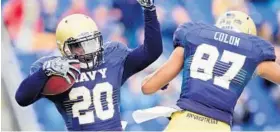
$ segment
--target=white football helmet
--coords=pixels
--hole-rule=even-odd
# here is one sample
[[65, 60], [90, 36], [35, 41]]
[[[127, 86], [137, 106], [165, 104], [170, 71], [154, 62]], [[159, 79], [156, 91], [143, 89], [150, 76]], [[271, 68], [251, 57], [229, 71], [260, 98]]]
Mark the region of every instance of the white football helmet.
[[256, 27], [254, 22], [250, 16], [245, 13], [244, 13], [240, 11], [230, 11], [225, 13], [219, 17], [216, 23], [216, 26], [222, 29], [231, 30], [237, 32], [242, 32], [247, 34], [256, 35], [257, 35]]

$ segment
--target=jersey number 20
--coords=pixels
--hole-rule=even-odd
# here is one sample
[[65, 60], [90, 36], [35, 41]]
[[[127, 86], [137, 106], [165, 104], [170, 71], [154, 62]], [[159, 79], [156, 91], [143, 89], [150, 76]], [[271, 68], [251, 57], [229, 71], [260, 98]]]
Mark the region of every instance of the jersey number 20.
[[[220, 76], [213, 76], [214, 67], [217, 61], [219, 56], [219, 52], [217, 48], [214, 46], [206, 44], [202, 44], [197, 47], [197, 48], [193, 58], [192, 63], [190, 67], [191, 70], [190, 75], [192, 78], [196, 78], [205, 81], [207, 81], [213, 78], [214, 78], [214, 84], [226, 89], [229, 89], [229, 85], [231, 81], [238, 73], [243, 66], [245, 62], [246, 56], [225, 50], [224, 51], [221, 57], [221, 61], [227, 63], [232, 63], [230, 68], [226, 71], [224, 75]], [[203, 59], [204, 54], [208, 55], [208, 59]], [[199, 70], [203, 70], [203, 72], [199, 72]]]
[[[79, 96], [83, 96], [83, 101], [74, 103], [72, 106], [72, 109], [73, 117], [78, 117], [80, 125], [81, 124], [86, 124], [95, 122], [94, 118], [94, 114], [93, 110], [88, 110], [90, 106], [92, 104], [93, 104], [95, 109], [96, 115], [99, 119], [104, 120], [112, 118], [114, 114], [113, 97], [112, 98], [113, 92], [113, 88], [111, 84], [107, 82], [103, 83], [101, 83], [94, 85], [96, 86], [92, 89], [93, 95], [93, 99], [91, 99], [91, 97], [90, 90], [84, 86], [74, 88], [70, 91], [69, 96], [70, 100], [77, 100]], [[101, 101], [101, 93], [107, 93], [106, 101], [107, 103], [107, 110], [103, 110], [102, 102]], [[80, 113], [81, 110], [87, 110], [82, 116]]]

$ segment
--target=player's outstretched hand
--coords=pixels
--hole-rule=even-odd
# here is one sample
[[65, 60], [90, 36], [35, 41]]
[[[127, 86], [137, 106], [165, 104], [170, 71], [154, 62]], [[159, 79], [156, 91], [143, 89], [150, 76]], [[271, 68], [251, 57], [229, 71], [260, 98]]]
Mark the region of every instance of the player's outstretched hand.
[[75, 75], [72, 71], [78, 72], [80, 75], [80, 70], [73, 66], [73, 64], [79, 64], [79, 61], [77, 60], [71, 60], [63, 57], [60, 57], [44, 62], [43, 67], [43, 69], [46, 75], [49, 76], [56, 75], [64, 77], [67, 81], [67, 82], [71, 83], [69, 76], [66, 75], [68, 74], [76, 80], [76, 76]]
[[140, 5], [144, 8], [150, 10], [154, 10], [155, 8], [154, 4], [154, 0], [137, 0]]

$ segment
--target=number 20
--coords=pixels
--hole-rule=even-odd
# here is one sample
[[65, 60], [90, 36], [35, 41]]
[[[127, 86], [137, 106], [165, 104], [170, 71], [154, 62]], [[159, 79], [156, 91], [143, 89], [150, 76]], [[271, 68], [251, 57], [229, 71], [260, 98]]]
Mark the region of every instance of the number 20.
[[[113, 99], [112, 94], [113, 96], [113, 88], [111, 84], [107, 82], [103, 83], [100, 83], [95, 85], [92, 92], [93, 92], [93, 102], [96, 114], [97, 117], [102, 120], [105, 120], [113, 117], [114, 113]], [[78, 99], [79, 95], [83, 97], [83, 101], [74, 103], [72, 107], [73, 118], [74, 117], [78, 117], [80, 125], [81, 124], [86, 124], [95, 122], [93, 110], [85, 112], [84, 116], [80, 114], [80, 110], [88, 110], [91, 104], [92, 104], [90, 91], [85, 86], [81, 86], [81, 87], [74, 88], [70, 91], [69, 96], [70, 100], [74, 100]], [[103, 110], [102, 104], [101, 101], [101, 93], [103, 93], [104, 92], [108, 93], [107, 94], [106, 100], [108, 108], [107, 110]]]
[[[194, 55], [192, 63], [190, 67], [191, 70], [190, 75], [192, 78], [196, 78], [205, 81], [212, 79], [214, 67], [217, 61], [219, 56], [219, 52], [217, 48], [211, 45], [205, 44], [200, 44], [202, 45], [198, 46]], [[223, 76], [215, 76], [214, 79], [214, 84], [223, 87], [221, 88], [229, 89], [229, 85], [231, 80], [235, 77], [243, 66], [245, 62], [246, 56], [235, 53], [225, 50], [222, 55], [220, 61], [227, 63], [232, 62], [232, 64], [230, 68], [226, 72]], [[205, 54], [209, 55], [208, 59], [202, 59], [202, 58], [204, 54]], [[199, 72], [198, 69], [201, 69], [205, 71], [203, 72]]]

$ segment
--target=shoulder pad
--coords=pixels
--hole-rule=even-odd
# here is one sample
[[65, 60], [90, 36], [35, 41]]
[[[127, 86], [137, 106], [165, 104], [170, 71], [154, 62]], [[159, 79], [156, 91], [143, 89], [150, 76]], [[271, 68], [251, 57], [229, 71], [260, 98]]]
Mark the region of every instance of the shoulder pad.
[[43, 65], [43, 63], [49, 60], [56, 58], [58, 56], [47, 56], [43, 57], [39, 59], [32, 64], [30, 68], [30, 75], [39, 70]]
[[105, 62], [119, 62], [125, 60], [126, 56], [128, 55], [131, 50], [132, 49], [130, 49], [124, 44], [117, 42], [108, 42], [104, 44], [104, 56]]
[[206, 25], [201, 23], [187, 22], [189, 23], [186, 23], [179, 25], [175, 32], [174, 31], [173, 40], [174, 47], [181, 46], [181, 47], [185, 47], [185, 46], [187, 42], [187, 40], [186, 40], [188, 35], [186, 34], [191, 33], [192, 33], [192, 31], [203, 27], [204, 26]]

